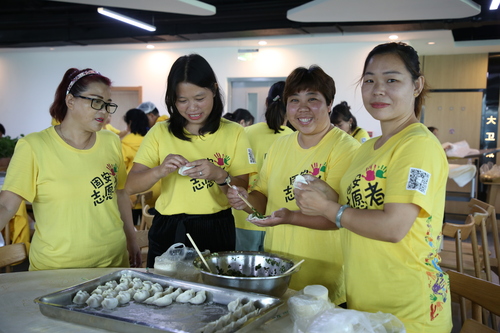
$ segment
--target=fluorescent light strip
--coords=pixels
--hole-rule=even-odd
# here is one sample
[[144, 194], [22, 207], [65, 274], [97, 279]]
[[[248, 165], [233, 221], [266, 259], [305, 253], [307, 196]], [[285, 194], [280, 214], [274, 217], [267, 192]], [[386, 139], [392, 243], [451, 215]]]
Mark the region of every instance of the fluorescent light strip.
[[156, 27], [142, 22], [121, 14], [115, 12], [105, 8], [101, 7], [100, 7], [96, 10], [101, 14], [123, 22], [149, 31], [156, 31]]
[[499, 6], [500, 2], [500, 0], [492, 0], [491, 4], [489, 8], [491, 10], [497, 10]]

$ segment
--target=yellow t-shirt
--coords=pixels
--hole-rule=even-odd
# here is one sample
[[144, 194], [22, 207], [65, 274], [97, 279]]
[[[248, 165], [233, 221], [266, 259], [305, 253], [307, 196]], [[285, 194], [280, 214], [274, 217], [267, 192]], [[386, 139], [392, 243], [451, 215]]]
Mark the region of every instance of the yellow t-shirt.
[[78, 150], [65, 143], [56, 132], [53, 126], [40, 132], [30, 134], [18, 141], [14, 155], [10, 163], [2, 190], [7, 190], [15, 193], [32, 203], [36, 223], [29, 256], [31, 270], [89, 267], [128, 267], [128, 257], [125, 234], [117, 203], [116, 190], [124, 187], [126, 172], [121, 153], [120, 139], [113, 133], [106, 131], [97, 132], [96, 142], [93, 147], [87, 150]]
[[[337, 191], [339, 187], [340, 179], [349, 165], [354, 151], [359, 147], [359, 143], [345, 132], [337, 128], [332, 128], [317, 145], [308, 149], [302, 149], [298, 143], [298, 132], [279, 138], [271, 147], [259, 174], [259, 178], [254, 188], [268, 197], [266, 215], [281, 208], [287, 208], [291, 210], [298, 210], [293, 193], [293, 181], [298, 174], [311, 174], [324, 180]], [[329, 297], [337, 304], [345, 302], [345, 290], [343, 284], [343, 261], [340, 243], [340, 231], [332, 231], [316, 230], [290, 225], [280, 225], [266, 229], [264, 245], [265, 250], [274, 253], [305, 259], [299, 272], [293, 275], [290, 286], [293, 290], [300, 290], [308, 285], [319, 284], [323, 285], [329, 289]]]
[[159, 116], [159, 119], [158, 117], [155, 123], [161, 122], [169, 119], [169, 116], [167, 115], [163, 115]]
[[[216, 165], [227, 171], [233, 176], [256, 173], [257, 172], [255, 159], [243, 127], [235, 123], [222, 118], [220, 127], [215, 133], [202, 136], [190, 135], [192, 141], [186, 141], [176, 138], [169, 132], [167, 123], [158, 123], [149, 130], [142, 143], [134, 162], [142, 164], [150, 168], [160, 165], [168, 154], [178, 154], [184, 156], [188, 161], [192, 161], [206, 158]], [[177, 172], [172, 172], [161, 180], [161, 193], [154, 207], [163, 215], [170, 215], [183, 213], [190, 214], [213, 214], [230, 207], [226, 196], [215, 182], [202, 179], [193, 179], [187, 176], [182, 176]]]
[[358, 127], [353, 131], [352, 136], [361, 143], [363, 143], [370, 139], [370, 137], [367, 131], [362, 128]]
[[439, 267], [440, 258], [438, 252], [442, 238], [441, 234], [448, 172], [448, 165], [444, 152], [435, 136], [421, 123], [411, 125], [391, 138], [381, 147], [375, 150], [374, 145], [378, 139], [370, 140], [363, 144], [355, 154], [351, 166], [342, 179], [339, 202], [360, 209], [384, 209], [384, 203], [412, 203], [421, 207], [420, 213], [407, 235], [398, 243], [384, 242], [363, 237], [345, 229], [342, 241], [345, 267], [345, 274], [348, 306], [353, 309], [370, 312], [382, 311], [396, 316], [404, 323], [407, 332], [417, 332], [448, 333], [451, 329], [451, 302], [448, 277]]
[[104, 128], [105, 129], [110, 131], [118, 135], [122, 132], [121, 131], [117, 129], [110, 124], [106, 124]]
[[[144, 137], [138, 134], [129, 133], [121, 140], [122, 148], [122, 153], [127, 172], [128, 175], [133, 165], [135, 156], [144, 138]], [[155, 207], [155, 203], [160, 194], [161, 190], [161, 185], [160, 181], [153, 185], [150, 189], [152, 192], [152, 198], [146, 202], [150, 207]], [[133, 209], [140, 209], [141, 207], [139, 202]]]
[[[274, 130], [271, 130], [265, 122], [261, 122], [244, 128], [250, 142], [257, 164], [257, 170], [261, 169], [264, 160], [270, 147], [274, 141], [280, 137], [293, 133], [293, 130], [285, 126], [281, 126], [284, 130], [274, 134]], [[242, 210], [237, 210], [233, 209], [232, 211], [235, 219], [235, 224], [237, 228], [248, 230], [253, 230], [264, 231], [264, 229], [253, 224], [245, 220], [249, 214]], [[249, 180], [249, 186], [250, 190], [256, 182], [259, 174], [253, 174]]]

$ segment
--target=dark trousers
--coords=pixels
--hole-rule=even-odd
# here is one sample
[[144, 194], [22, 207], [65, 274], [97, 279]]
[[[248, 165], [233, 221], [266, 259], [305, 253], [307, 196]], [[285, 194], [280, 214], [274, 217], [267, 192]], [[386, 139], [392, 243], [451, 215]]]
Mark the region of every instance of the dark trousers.
[[190, 215], [186, 214], [166, 215], [156, 214], [154, 218], [148, 234], [149, 243], [147, 267], [153, 268], [156, 256], [160, 256], [168, 250], [170, 246], [176, 243], [182, 243], [189, 247], [193, 247], [186, 235], [188, 232], [200, 251], [209, 250], [211, 253], [221, 251], [231, 251], [235, 250], [235, 229], [234, 218], [231, 212], [231, 208], [214, 214], [204, 215]]

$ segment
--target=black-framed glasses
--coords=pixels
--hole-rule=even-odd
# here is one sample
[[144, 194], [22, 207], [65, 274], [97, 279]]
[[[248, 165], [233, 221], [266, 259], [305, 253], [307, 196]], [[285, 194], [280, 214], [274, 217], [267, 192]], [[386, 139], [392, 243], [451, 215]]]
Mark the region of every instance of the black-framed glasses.
[[89, 100], [91, 101], [91, 107], [96, 110], [102, 110], [105, 106], [105, 110], [110, 114], [111, 114], [115, 113], [118, 107], [118, 105], [114, 103], [108, 103], [104, 101], [101, 99], [97, 99], [79, 95], [74, 95], [74, 97], [76, 97]]

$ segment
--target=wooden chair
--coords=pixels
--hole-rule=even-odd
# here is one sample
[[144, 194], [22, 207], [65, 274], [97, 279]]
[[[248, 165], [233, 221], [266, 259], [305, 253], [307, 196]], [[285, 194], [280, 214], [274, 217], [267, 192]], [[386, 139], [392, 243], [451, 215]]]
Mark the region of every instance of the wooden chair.
[[[473, 252], [473, 259], [472, 266], [475, 273], [479, 268], [479, 259], [477, 243], [477, 238], [475, 234], [475, 230], [476, 220], [483, 219], [486, 213], [482, 214], [469, 214], [466, 219], [465, 224], [443, 223], [443, 235], [454, 238], [455, 244], [455, 251], [441, 251], [440, 253], [441, 261], [440, 266], [445, 270], [453, 269], [463, 273], [464, 269], [462, 241], [470, 236], [471, 236], [471, 241]], [[464, 323], [466, 319], [467, 308], [465, 300], [461, 297], [456, 298], [453, 294], [452, 300], [458, 302], [460, 307], [461, 322]], [[481, 312], [479, 308], [475, 307], [472, 311]]]
[[141, 250], [142, 263], [141, 267], [145, 268], [147, 263], [148, 245], [149, 245], [148, 238], [148, 230], [137, 230], [136, 233], [136, 239], [139, 246]]
[[27, 254], [26, 247], [24, 243], [17, 243], [15, 244], [6, 245], [0, 248], [0, 268], [6, 267], [6, 272], [10, 272], [10, 266], [21, 262], [27, 259]]
[[[449, 269], [448, 274], [450, 282], [450, 291], [469, 300], [496, 315], [500, 315], [500, 285], [461, 273]], [[473, 311], [472, 319], [466, 319], [463, 323], [460, 333], [491, 333], [496, 331], [481, 323], [481, 314], [475, 313]]]
[[[468, 215], [464, 224], [457, 224], [445, 222], [442, 231], [443, 235], [454, 239], [454, 250], [446, 249], [448, 250], [443, 249], [439, 254], [441, 258], [440, 266], [445, 269], [453, 269], [462, 272], [467, 271], [480, 278], [481, 270], [479, 252], [476, 231], [476, 225], [485, 219], [488, 213], [483, 210], [482, 214], [478, 212]], [[467, 256], [467, 260], [464, 262], [463, 241], [470, 237], [471, 240], [470, 247], [472, 254]]]
[[[144, 192], [133, 195], [130, 196], [131, 204], [133, 210], [138, 209], [142, 211], [144, 207], [148, 201], [152, 200], [153, 196], [153, 194], [152, 190], [149, 190]], [[134, 224], [138, 223], [134, 220]], [[141, 220], [142, 222], [142, 218], [141, 216]]]
[[149, 205], [145, 204], [142, 209], [142, 213], [141, 222], [139, 226], [139, 230], [149, 230], [152, 224], [152, 222], [154, 217], [155, 216], [148, 213], [150, 212], [148, 212], [150, 208]]

